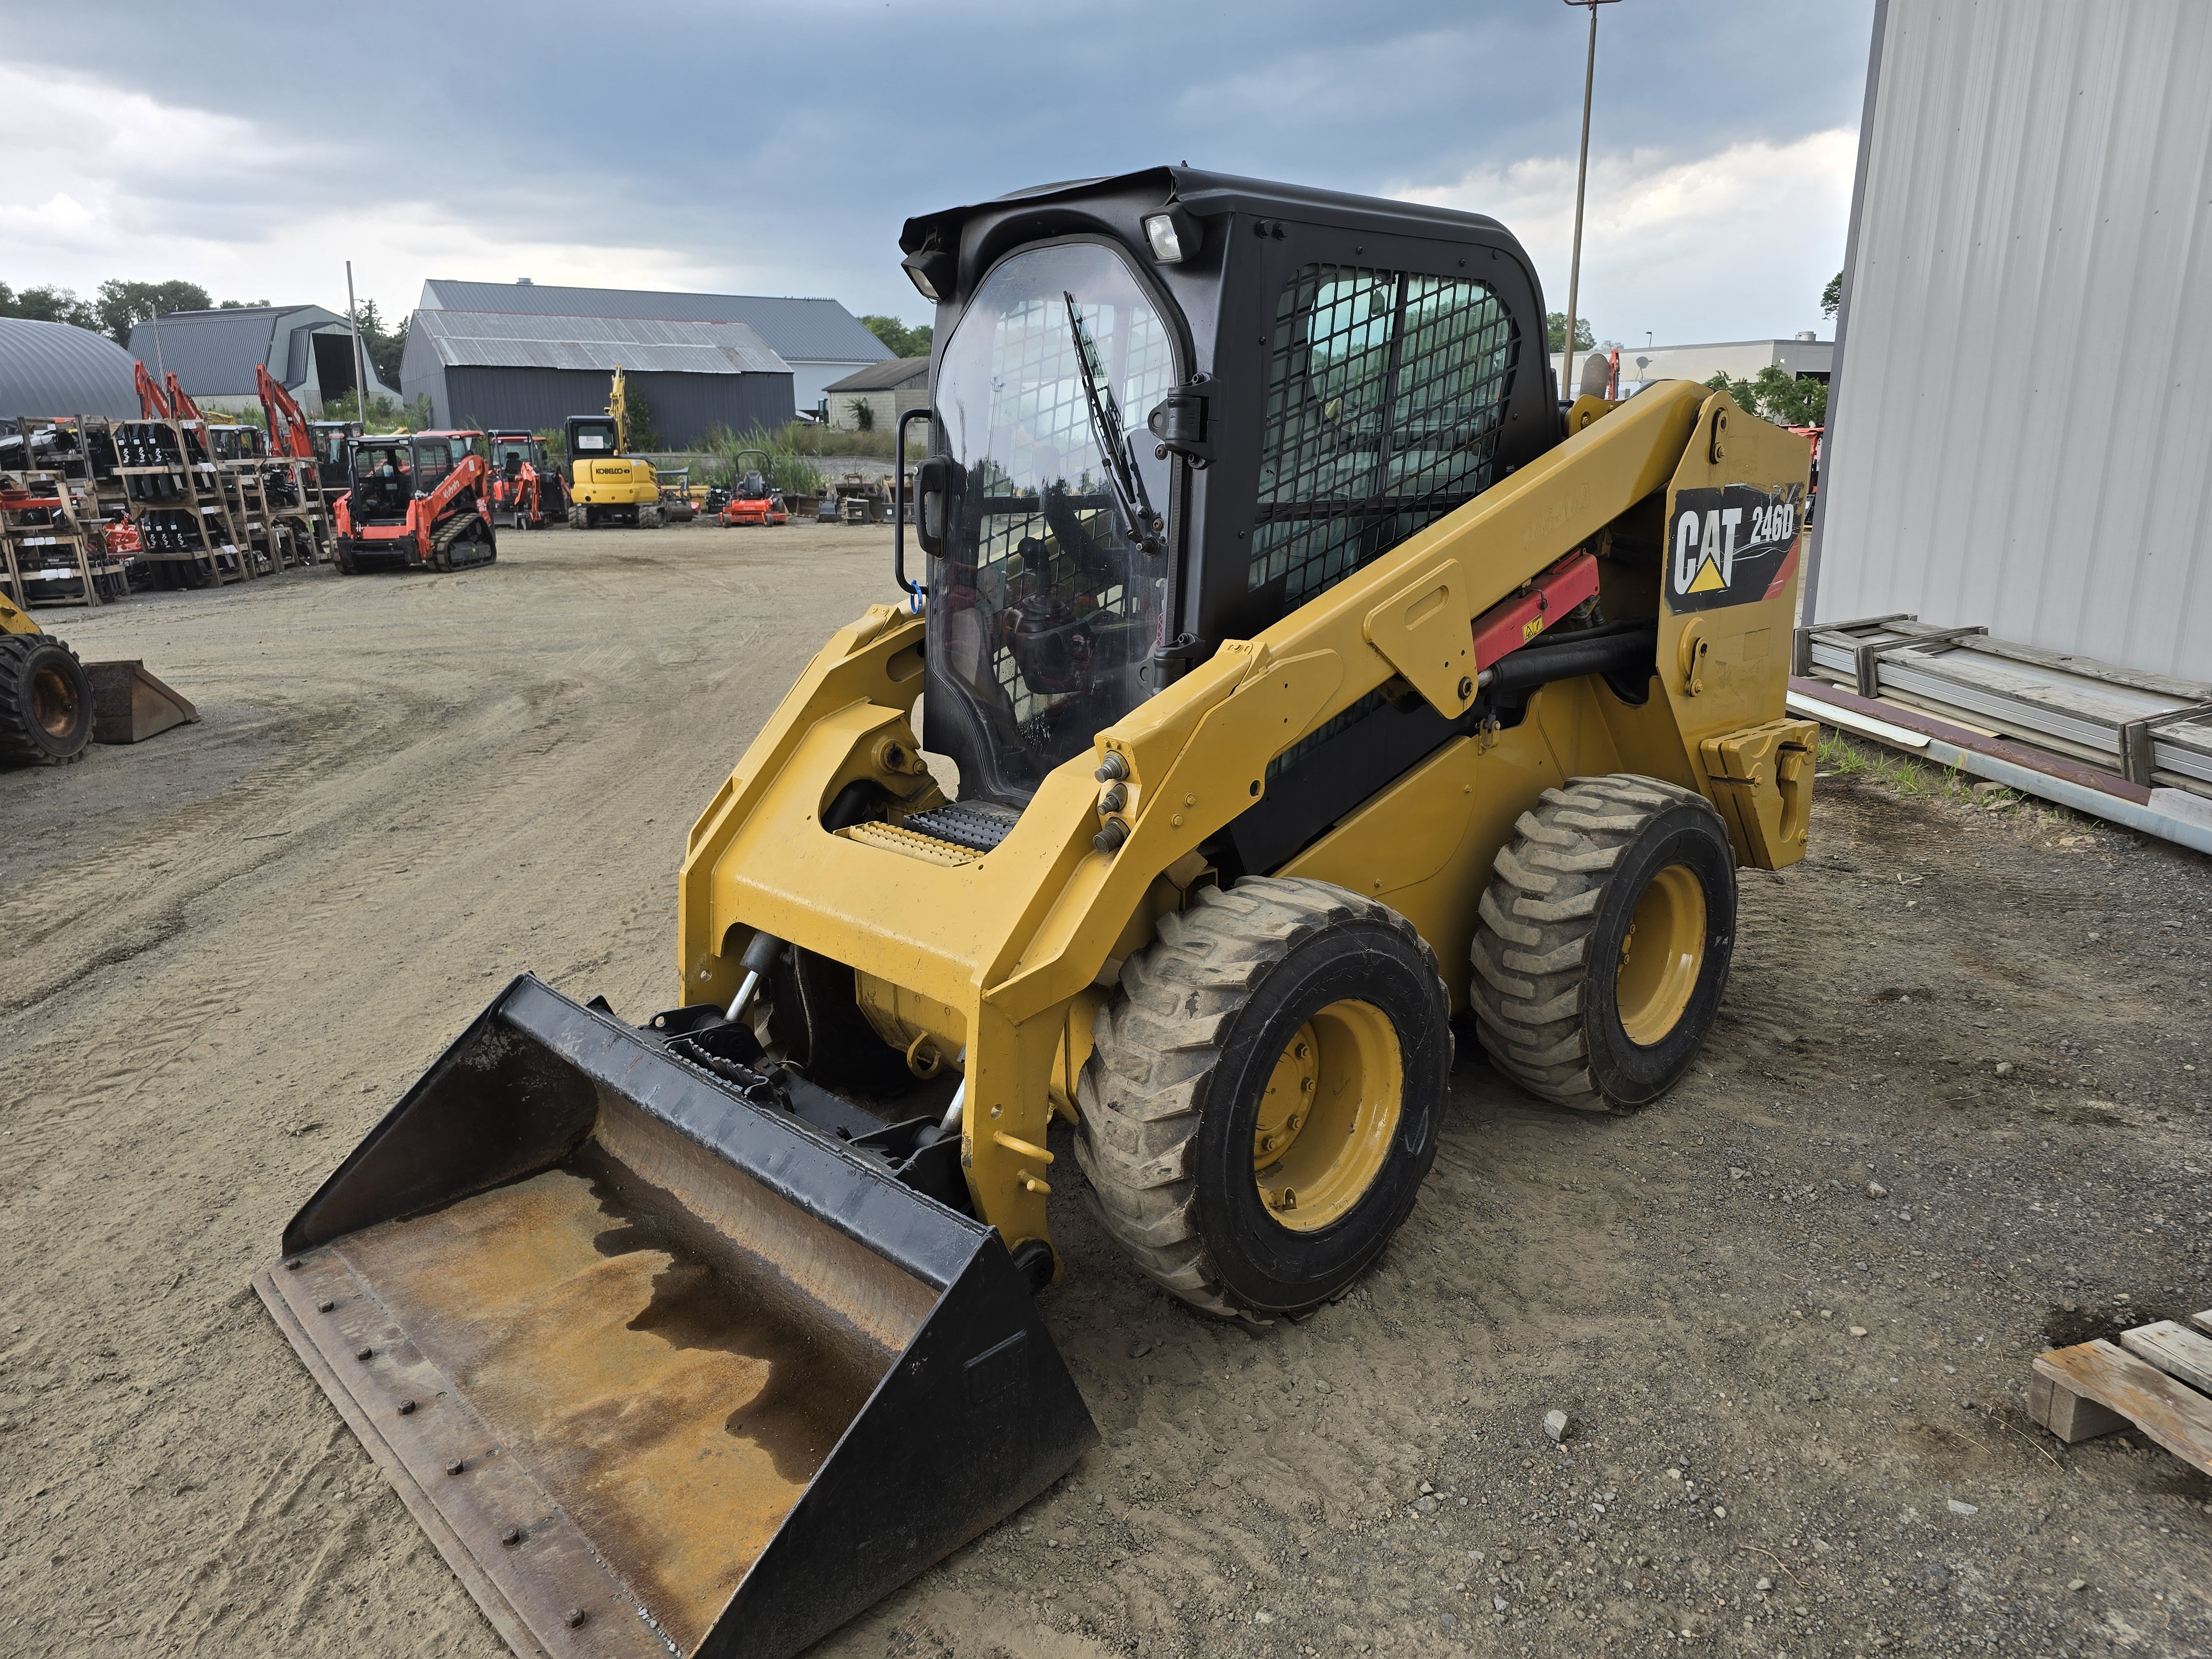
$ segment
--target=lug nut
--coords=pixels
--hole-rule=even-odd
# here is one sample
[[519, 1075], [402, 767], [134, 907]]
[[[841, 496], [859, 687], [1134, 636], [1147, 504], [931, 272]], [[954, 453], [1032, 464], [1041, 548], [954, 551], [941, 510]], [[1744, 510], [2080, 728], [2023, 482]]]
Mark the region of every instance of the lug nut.
[[405, 1415], [413, 1413], [416, 1407], [416, 1403], [411, 1398], [401, 1401], [398, 1408], [399, 1414]]

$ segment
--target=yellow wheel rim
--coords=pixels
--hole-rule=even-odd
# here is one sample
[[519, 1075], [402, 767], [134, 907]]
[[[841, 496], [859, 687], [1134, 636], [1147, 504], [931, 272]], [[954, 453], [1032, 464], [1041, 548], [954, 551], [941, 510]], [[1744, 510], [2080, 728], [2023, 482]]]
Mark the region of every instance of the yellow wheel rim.
[[1707, 908], [1702, 885], [1689, 867], [1675, 864], [1659, 871], [1641, 896], [1622, 945], [1616, 983], [1616, 1006], [1629, 1040], [1643, 1047], [1658, 1043], [1674, 1029], [1689, 1001], [1702, 969], [1707, 933]]
[[74, 684], [58, 670], [42, 667], [34, 677], [33, 685], [33, 716], [46, 732], [56, 738], [64, 738], [75, 728], [80, 717], [81, 705]]
[[1367, 1194], [1383, 1166], [1400, 1121], [1402, 1103], [1402, 1057], [1395, 1027], [1381, 1010], [1366, 1002], [1347, 1000], [1325, 1006], [1304, 1024], [1275, 1062], [1255, 1127], [1253, 1151], [1255, 1181], [1262, 1200], [1275, 1219], [1291, 1231], [1314, 1231], [1340, 1218]]

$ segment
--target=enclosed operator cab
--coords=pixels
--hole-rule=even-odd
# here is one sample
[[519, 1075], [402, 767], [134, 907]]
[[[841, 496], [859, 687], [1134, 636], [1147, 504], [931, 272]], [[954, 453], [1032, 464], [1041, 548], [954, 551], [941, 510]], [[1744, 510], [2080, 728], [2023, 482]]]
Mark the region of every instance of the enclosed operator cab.
[[622, 454], [619, 424], [612, 416], [569, 416], [564, 427], [571, 471], [569, 522], [579, 529], [617, 525], [653, 529], [662, 523], [659, 481], [651, 459]]
[[[933, 459], [921, 483], [944, 515], [920, 525], [930, 557], [925, 747], [957, 760], [963, 795], [1018, 813], [1046, 776], [1225, 640], [1255, 636], [1560, 441], [1559, 414], [1532, 333], [1543, 326], [1526, 257], [1504, 228], [1482, 216], [1174, 170], [1051, 189], [909, 222], [908, 272], [939, 295]], [[1230, 876], [1269, 870], [1454, 732], [1453, 724], [1374, 696], [1277, 764], [1262, 799], [1208, 849]]]

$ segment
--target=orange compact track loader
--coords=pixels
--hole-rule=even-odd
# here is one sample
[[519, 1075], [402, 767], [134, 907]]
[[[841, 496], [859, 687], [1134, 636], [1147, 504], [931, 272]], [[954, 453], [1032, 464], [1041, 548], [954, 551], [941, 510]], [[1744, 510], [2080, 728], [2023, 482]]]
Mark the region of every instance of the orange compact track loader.
[[1427, 1193], [1461, 1019], [1500, 1074], [1565, 1110], [1626, 1113], [1662, 1099], [1714, 1028], [1736, 935], [1737, 870], [1787, 866], [1805, 850], [1815, 731], [1784, 705], [1808, 458], [1804, 442], [1698, 385], [1663, 381], [1625, 401], [1556, 393], [1534, 265], [1502, 224], [1476, 215], [1172, 167], [1041, 188], [909, 221], [904, 268], [936, 310], [931, 405], [900, 417], [928, 431], [914, 489], [892, 496], [898, 595], [828, 639], [703, 808], [683, 853], [668, 1007], [633, 1022], [523, 974], [501, 993], [297, 1212], [258, 1288], [275, 1320], [519, 1653], [788, 1656], [1040, 1492], [1097, 1437], [1031, 1297], [1064, 1279], [1048, 1200], [1080, 1197], [1143, 1273], [1194, 1310], [1259, 1327], [1343, 1293]]
[[359, 436], [348, 441], [350, 486], [336, 507], [337, 565], [344, 575], [381, 568], [444, 571], [494, 562], [497, 551], [490, 513], [489, 470], [483, 452], [483, 434], [472, 430]]

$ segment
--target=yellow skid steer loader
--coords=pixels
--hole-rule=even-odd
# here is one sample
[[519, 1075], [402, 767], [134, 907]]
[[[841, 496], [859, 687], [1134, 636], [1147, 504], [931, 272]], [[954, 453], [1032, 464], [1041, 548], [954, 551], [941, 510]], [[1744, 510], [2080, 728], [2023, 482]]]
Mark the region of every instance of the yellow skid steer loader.
[[635, 1025], [523, 975], [507, 987], [297, 1214], [259, 1291], [294, 1345], [496, 1625], [521, 1653], [789, 1656], [1038, 1493], [1097, 1437], [1032, 1297], [1058, 1277], [1047, 1198], [1080, 1189], [1141, 1268], [1197, 1309], [1259, 1322], [1333, 1296], [1371, 1262], [1410, 1210], [1434, 1153], [1460, 1015], [1505, 1076], [1569, 1109], [1631, 1110], [1680, 1077], [1715, 1018], [1735, 939], [1736, 868], [1784, 866], [1804, 853], [1814, 732], [1783, 702], [1808, 461], [1802, 442], [1688, 383], [1562, 404], [1547, 375], [1541, 295], [1525, 252], [1490, 218], [1175, 168], [1051, 186], [908, 222], [905, 269], [937, 308], [934, 370], [927, 449], [895, 532], [904, 605], [878, 605], [822, 648], [691, 829], [678, 892], [679, 1005]]

